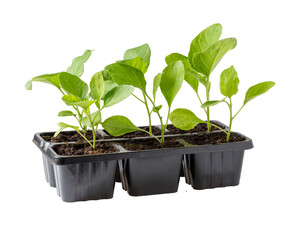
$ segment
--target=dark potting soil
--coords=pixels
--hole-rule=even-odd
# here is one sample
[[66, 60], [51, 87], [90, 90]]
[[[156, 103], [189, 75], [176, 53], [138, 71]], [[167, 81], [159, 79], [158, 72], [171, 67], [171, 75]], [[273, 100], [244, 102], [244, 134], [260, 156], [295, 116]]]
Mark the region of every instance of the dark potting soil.
[[[109, 133], [104, 130], [105, 133], [109, 135], [110, 136], [105, 137], [106, 139], [108, 138], [112, 139], [110, 138], [128, 138], [141, 137], [145, 137], [150, 135], [142, 131], [136, 131], [122, 135], [123, 136], [114, 137], [109, 134]], [[156, 127], [152, 127], [152, 134], [156, 136], [161, 135], [161, 131], [160, 129]], [[149, 127], [139, 127], [144, 130], [149, 131]]]
[[[170, 124], [167, 127], [169, 133], [165, 133], [168, 134], [178, 134], [191, 133], [195, 133], [199, 132], [200, 133], [207, 132], [207, 124], [205, 123], [201, 123], [197, 125], [193, 128], [193, 129], [185, 131], [177, 128], [174, 125]], [[219, 129], [213, 126], [211, 126], [211, 131], [214, 131], [219, 130]], [[212, 123], [220, 127], [222, 127], [218, 125], [218, 124], [212, 121], [211, 123]]]
[[137, 140], [133, 140], [127, 141], [120, 143], [126, 150], [133, 151], [142, 150], [159, 149], [170, 148], [183, 147], [183, 145], [178, 142], [177, 143], [177, 138], [165, 138], [165, 142], [163, 144], [158, 142], [156, 139], [149, 139]]
[[[77, 142], [77, 143], [81, 142], [85, 142], [85, 140], [79, 133], [74, 131], [75, 132], [62, 132], [56, 137], [55, 137], [51, 134], [42, 134], [41, 136], [45, 141], [49, 141], [53, 143], [66, 142]], [[92, 131], [87, 131], [85, 137], [89, 140], [93, 140], [93, 135]], [[101, 138], [98, 136], [96, 136], [96, 140], [100, 140]]]
[[[184, 140], [190, 144], [195, 145], [219, 144], [223, 143], [227, 143], [226, 138], [227, 140], [227, 136], [225, 133], [221, 132], [217, 133], [216, 133], [201, 135], [194, 135], [182, 137]], [[245, 138], [235, 133], [231, 133], [230, 137], [229, 142], [237, 142], [246, 140]]]
[[119, 152], [119, 150], [114, 147], [114, 143], [113, 142], [109, 142], [101, 143], [97, 142], [94, 150], [89, 144], [67, 144], [69, 143], [62, 145], [53, 147], [54, 151], [58, 154], [64, 156], [83, 155], [92, 155]]

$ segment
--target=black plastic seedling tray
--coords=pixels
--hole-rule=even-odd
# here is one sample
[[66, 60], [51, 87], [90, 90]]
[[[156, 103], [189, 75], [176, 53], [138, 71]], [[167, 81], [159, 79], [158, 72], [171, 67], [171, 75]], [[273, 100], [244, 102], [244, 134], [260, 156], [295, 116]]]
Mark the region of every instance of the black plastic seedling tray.
[[[63, 201], [74, 201], [109, 198], [113, 196], [115, 172], [118, 164], [120, 168], [120, 173], [123, 187], [131, 196], [139, 196], [166, 193], [177, 192], [181, 165], [183, 162], [186, 181], [191, 182], [194, 189], [202, 189], [214, 187], [230, 186], [238, 184], [240, 176], [244, 150], [249, 149], [253, 147], [252, 140], [238, 133], [236, 133], [246, 139], [240, 142], [224, 143], [216, 145], [191, 145], [181, 140], [182, 147], [163, 149], [132, 151], [125, 150], [121, 145], [124, 139], [115, 141], [115, 147], [120, 151], [115, 153], [94, 155], [70, 156], [61, 156], [56, 153], [53, 148], [60, 144], [55, 144], [46, 150], [46, 156], [53, 164], [57, 182], [57, 186]], [[220, 161], [222, 167], [206, 167], [202, 168], [203, 162], [207, 163], [207, 161], [214, 162]], [[183, 135], [171, 136], [180, 139], [184, 138], [186, 134]], [[201, 156], [210, 156], [210, 159], [204, 158]], [[100, 140], [100, 142], [106, 142], [106, 140]], [[199, 166], [195, 167], [195, 161]], [[218, 133], [213, 131], [211, 134]]]

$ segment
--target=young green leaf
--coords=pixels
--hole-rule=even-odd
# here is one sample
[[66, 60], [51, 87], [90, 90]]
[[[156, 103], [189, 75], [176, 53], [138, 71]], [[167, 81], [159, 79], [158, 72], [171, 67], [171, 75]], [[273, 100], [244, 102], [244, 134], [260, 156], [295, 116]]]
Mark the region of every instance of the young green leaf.
[[179, 60], [167, 66], [163, 71], [161, 78], [160, 87], [163, 94], [169, 106], [170, 107], [175, 97], [180, 89], [183, 82], [185, 72], [184, 70], [184, 66], [181, 60]]
[[136, 58], [125, 60], [118, 61], [118, 63], [123, 64], [125, 64], [133, 67], [139, 70], [145, 74], [147, 70], [147, 62], [143, 59], [140, 57], [136, 57]]
[[165, 57], [165, 63], [166, 61], [167, 65], [169, 65], [177, 61], [181, 60], [184, 65], [185, 70], [186, 69], [190, 69], [191, 67], [190, 65], [187, 57], [181, 54], [177, 53], [173, 53]]
[[160, 85], [162, 73], [158, 73], [155, 77], [153, 81], [153, 97], [155, 101], [156, 98], [156, 94], [158, 89]]
[[236, 47], [237, 42], [235, 38], [227, 38], [229, 39], [224, 39], [219, 41], [202, 52], [200, 52], [194, 55], [193, 60], [193, 64], [196, 70], [202, 74], [208, 77], [209, 77], [211, 73], [222, 58], [228, 51]]
[[231, 97], [237, 93], [238, 91], [239, 80], [238, 75], [234, 67], [232, 66], [223, 71], [221, 74], [220, 79], [220, 90], [223, 95], [230, 98]]
[[221, 24], [213, 24], [202, 31], [192, 40], [188, 56], [190, 64], [193, 66], [193, 58], [195, 54], [205, 51], [208, 48], [214, 44], [218, 41], [220, 37], [222, 32], [222, 28]]
[[78, 106], [86, 110], [87, 109], [93, 104], [97, 101], [91, 101], [85, 100], [87, 101], [83, 101], [79, 98], [71, 95], [66, 95], [62, 97], [62, 100], [69, 106]]
[[111, 90], [103, 97], [104, 105], [103, 107], [109, 107], [124, 100], [125, 99], [129, 96], [130, 96], [134, 89], [132, 86], [125, 85], [121, 85], [116, 87]]
[[114, 82], [119, 85], [130, 85], [140, 89], [143, 91], [147, 90], [146, 89], [146, 82], [144, 76], [144, 74], [139, 70], [135, 68], [128, 65], [118, 63], [114, 63], [105, 67], [105, 68], [113, 79]]
[[66, 110], [62, 111], [61, 110], [58, 114], [58, 116], [64, 117], [67, 116], [75, 116], [75, 115], [72, 111]]
[[210, 107], [218, 104], [222, 102], [224, 102], [224, 98], [223, 100], [214, 100], [208, 101], [202, 104], [201, 107], [204, 108]]
[[193, 128], [198, 124], [203, 122], [202, 120], [197, 117], [194, 113], [187, 109], [181, 108], [177, 108], [179, 109], [175, 109], [170, 115], [170, 119], [174, 126], [182, 130], [189, 130]]
[[247, 92], [246, 93], [244, 101], [244, 105], [251, 100], [260, 95], [266, 92], [270, 89], [275, 85], [275, 82], [270, 81], [266, 81], [255, 85], [249, 88]]
[[77, 57], [73, 59], [72, 64], [69, 68], [68, 66], [67, 72], [80, 78], [84, 71], [84, 63], [88, 60], [91, 55], [92, 51], [90, 50], [86, 50], [82, 56]]
[[59, 133], [63, 130], [67, 128], [71, 128], [77, 131], [78, 133], [79, 131], [79, 127], [70, 125], [62, 122], [60, 122], [59, 124], [58, 122], [58, 126], [61, 128], [54, 134], [54, 137], [57, 137]]
[[159, 111], [162, 107], [162, 105], [158, 105], [160, 106], [153, 107], [152, 111], [156, 113], [160, 112]]
[[[102, 119], [101, 117], [101, 113], [99, 110], [95, 112], [90, 115], [92, 123], [93, 123], [93, 126], [96, 126], [100, 124]], [[85, 126], [92, 127], [92, 125], [90, 121], [87, 116], [82, 119], [82, 124]]]
[[62, 87], [67, 93], [75, 96], [82, 99], [82, 100], [87, 96], [88, 90], [88, 85], [79, 78], [76, 76], [66, 72], [61, 72], [59, 75], [59, 80]]
[[146, 71], [150, 63], [151, 51], [151, 50], [148, 44], [145, 44], [131, 49], [128, 49], [124, 54], [124, 55], [123, 59], [126, 60], [132, 59], [138, 57], [142, 58], [146, 63]]
[[109, 91], [118, 86], [116, 83], [111, 80], [106, 80], [105, 83], [105, 90], [103, 95], [101, 99], [103, 100], [105, 96]]
[[127, 133], [139, 130], [139, 128], [132, 123], [129, 119], [123, 116], [113, 116], [111, 117], [106, 119], [102, 124], [103, 128], [111, 135], [114, 136], [118, 136], [123, 135]]
[[100, 100], [104, 94], [105, 88], [105, 83], [103, 77], [102, 72], [96, 72], [92, 77], [90, 83], [90, 96], [95, 100]]
[[104, 81], [108, 81], [109, 80], [113, 81], [112, 77], [109, 75], [108, 71], [104, 70], [101, 71], [103, 76]]
[[46, 83], [54, 86], [58, 88], [58, 89], [62, 88], [60, 87], [59, 74], [61, 73], [55, 73], [53, 74], [46, 74], [35, 77], [26, 83], [25, 86], [27, 90], [32, 90], [32, 82], [34, 81]]

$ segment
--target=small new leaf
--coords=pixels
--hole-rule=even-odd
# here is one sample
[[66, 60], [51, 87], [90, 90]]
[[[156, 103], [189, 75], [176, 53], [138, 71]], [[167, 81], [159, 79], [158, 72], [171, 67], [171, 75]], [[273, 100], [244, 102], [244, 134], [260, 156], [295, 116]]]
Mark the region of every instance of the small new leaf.
[[59, 133], [63, 130], [67, 128], [71, 128], [77, 131], [78, 133], [79, 131], [79, 127], [70, 125], [62, 122], [60, 122], [59, 124], [58, 122], [58, 126], [61, 128], [54, 134], [54, 137], [57, 137]]
[[61, 110], [58, 114], [58, 116], [64, 117], [67, 116], [75, 116], [75, 115], [72, 111], [66, 110], [62, 111]]
[[162, 105], [158, 105], [160, 106], [153, 107], [152, 111], [156, 113], [160, 112], [159, 111], [162, 107]]
[[249, 88], [247, 92], [246, 93], [244, 101], [244, 105], [251, 100], [257, 97], [258, 96], [263, 94], [273, 87], [275, 84], [276, 83], [271, 81], [267, 81], [255, 85]]
[[96, 72], [92, 77], [90, 83], [90, 96], [95, 100], [100, 100], [104, 94], [105, 90], [105, 83], [103, 77], [102, 72]]
[[179, 109], [175, 109], [170, 115], [170, 119], [174, 126], [182, 130], [188, 130], [192, 129], [198, 124], [203, 122], [202, 120], [197, 117], [194, 113], [187, 109], [181, 108], [177, 108]]
[[120, 136], [130, 132], [141, 130], [136, 126], [127, 118], [123, 116], [113, 116], [111, 117], [106, 119], [102, 124], [103, 127], [110, 135], [115, 136]]
[[69, 68], [68, 66], [67, 72], [78, 77], [81, 77], [84, 71], [84, 63], [88, 60], [91, 55], [92, 51], [90, 50], [86, 50], [82, 56], [77, 57], [73, 59], [72, 64]]
[[90, 115], [91, 121], [90, 123], [90, 119], [89, 121], [88, 117], [84, 117], [82, 120], [82, 124], [85, 126], [92, 127], [94, 127], [100, 124], [102, 119], [101, 116], [101, 112], [99, 111], [97, 111], [95, 112]]
[[153, 97], [155, 101], [156, 98], [156, 94], [158, 89], [160, 85], [162, 73], [158, 73], [155, 77], [153, 81]]
[[201, 107], [204, 108], [210, 107], [218, 104], [222, 102], [224, 102], [224, 98], [223, 100], [216, 100], [208, 101], [202, 104]]
[[226, 69], [221, 73], [220, 80], [220, 90], [223, 95], [230, 98], [238, 92], [238, 90], [239, 80], [238, 75], [234, 67], [232, 66], [227, 69]]
[[124, 54], [124, 55], [123, 59], [126, 60], [133, 59], [137, 57], [139, 57], [143, 59], [146, 63], [145, 69], [147, 72], [147, 69], [150, 63], [151, 51], [151, 50], [148, 44], [146, 44], [130, 49], [128, 49]]

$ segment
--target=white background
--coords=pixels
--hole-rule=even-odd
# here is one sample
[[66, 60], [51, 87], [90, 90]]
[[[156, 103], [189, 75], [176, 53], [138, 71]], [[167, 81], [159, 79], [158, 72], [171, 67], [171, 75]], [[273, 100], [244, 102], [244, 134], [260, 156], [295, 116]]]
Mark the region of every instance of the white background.
[[[28, 1], [2, 1], [0, 5], [1, 117], [1, 145], [1, 197], [0, 214], [1, 224], [0, 239], [203, 239], [300, 239], [299, 225], [300, 205], [299, 115], [300, 19], [298, 1], [174, 1], [55, 1]], [[144, 197], [131, 197], [116, 184], [114, 199], [72, 203], [65, 203], [57, 196], [55, 188], [50, 188], [45, 181], [42, 165], [41, 154], [31, 141], [35, 132], [55, 130], [60, 120], [56, 113], [65, 108], [59, 92], [53, 87], [38, 83], [34, 84], [31, 92], [25, 90], [24, 85], [26, 81], [37, 75], [67, 70], [73, 58], [80, 55], [87, 49], [95, 50], [85, 66], [84, 81], [89, 82], [91, 75], [114, 61], [121, 59], [125, 50], [148, 42], [152, 50], [151, 65], [146, 76], [150, 84], [155, 75], [165, 67], [164, 57], [173, 52], [188, 53], [190, 41], [202, 30], [217, 21], [223, 25], [223, 37], [237, 37], [238, 46], [226, 55], [212, 75], [212, 100], [221, 98], [218, 86], [220, 72], [233, 64], [240, 75], [240, 92], [233, 99], [235, 110], [239, 108], [247, 88], [261, 81], [275, 81], [276, 85], [271, 91], [249, 103], [235, 120], [233, 129], [253, 138], [255, 147], [245, 153], [243, 169], [240, 186], [210, 190], [196, 191], [181, 180], [178, 193]], [[148, 124], [145, 109], [132, 97], [104, 112], [105, 118], [115, 114], [125, 115], [138, 125]], [[190, 87], [185, 83], [172, 108], [186, 107], [197, 113], [199, 117], [205, 118]], [[212, 109], [212, 117], [228, 124], [228, 111], [224, 104]], [[151, 93], [151, 83], [148, 88]], [[203, 87], [200, 91], [203, 97]]]

